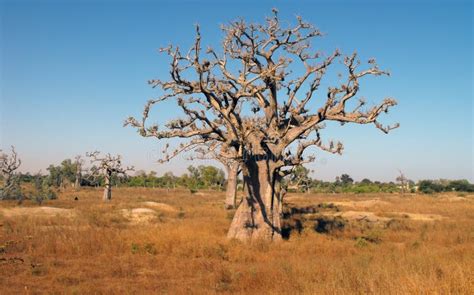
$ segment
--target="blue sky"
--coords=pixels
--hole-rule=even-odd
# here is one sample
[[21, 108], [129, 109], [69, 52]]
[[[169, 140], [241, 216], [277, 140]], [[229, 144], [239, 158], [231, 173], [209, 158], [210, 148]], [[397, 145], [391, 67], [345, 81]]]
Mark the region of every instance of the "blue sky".
[[[168, 164], [155, 163], [160, 145], [155, 140], [140, 138], [134, 130], [121, 127], [123, 120], [130, 115], [139, 116], [146, 100], [159, 94], [147, 85], [146, 81], [153, 78], [168, 78], [168, 60], [157, 53], [157, 48], [171, 43], [188, 47], [194, 38], [194, 24], [200, 23], [204, 44], [218, 46], [221, 36], [219, 25], [240, 17], [253, 21], [261, 21], [274, 7], [278, 8], [282, 19], [292, 22], [295, 15], [300, 15], [327, 34], [313, 46], [317, 49], [331, 50], [338, 47], [345, 53], [358, 52], [363, 58], [375, 57], [382, 68], [390, 70], [392, 77], [371, 79], [362, 83], [363, 95], [372, 103], [388, 96], [395, 97], [400, 104], [385, 118], [384, 122], [400, 122], [402, 126], [387, 136], [371, 126], [357, 126], [329, 127], [324, 134], [326, 139], [341, 140], [345, 146], [344, 156], [335, 156], [318, 152], [319, 160], [308, 166], [319, 179], [331, 179], [346, 172], [358, 180], [365, 177], [375, 180], [394, 180], [400, 168], [410, 179], [442, 178], [474, 180], [473, 166], [473, 107], [472, 4], [468, 1], [402, 1], [398, 3], [386, 1], [180, 1], [1, 1], [0, 72], [0, 148], [15, 145], [23, 160], [23, 171], [44, 171], [48, 165], [93, 150], [122, 154], [126, 162], [144, 170], [154, 170], [161, 174], [170, 170], [180, 175], [191, 163], [182, 157]], [[165, 105], [153, 114], [158, 121], [177, 116], [173, 105]]]

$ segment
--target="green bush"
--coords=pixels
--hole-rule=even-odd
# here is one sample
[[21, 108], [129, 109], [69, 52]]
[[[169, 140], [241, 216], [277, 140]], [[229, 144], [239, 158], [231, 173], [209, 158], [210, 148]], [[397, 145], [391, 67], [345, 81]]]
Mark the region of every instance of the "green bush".
[[5, 185], [1, 190], [0, 188], [0, 200], [17, 200], [21, 201], [22, 200], [24, 196], [21, 190], [20, 181], [19, 177], [13, 176]]
[[57, 199], [57, 195], [56, 194], [52, 189], [50, 184], [49, 179], [41, 177], [40, 175], [37, 175], [35, 179], [35, 190], [31, 198], [31, 199], [35, 201], [36, 201], [40, 206], [44, 199], [45, 200], [50, 200]]
[[434, 182], [435, 181], [429, 180], [423, 180], [419, 182], [418, 187], [419, 191], [420, 191], [423, 193], [430, 194], [440, 192], [444, 190], [444, 186], [442, 184]]
[[452, 180], [454, 181], [450, 181], [446, 188], [446, 190], [452, 191], [465, 192], [474, 192], [474, 184], [470, 184], [467, 180]]

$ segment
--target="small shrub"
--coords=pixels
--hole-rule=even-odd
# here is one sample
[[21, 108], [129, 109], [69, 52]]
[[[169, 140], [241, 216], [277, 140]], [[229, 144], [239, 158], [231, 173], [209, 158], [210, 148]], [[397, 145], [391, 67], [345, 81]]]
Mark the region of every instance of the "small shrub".
[[148, 243], [146, 244], [145, 244], [144, 248], [145, 252], [152, 255], [156, 255], [157, 253], [157, 249], [156, 249], [154, 244], [152, 243]]
[[392, 219], [386, 224], [386, 228], [387, 228], [391, 229], [395, 231], [406, 230], [410, 230], [410, 228], [404, 220]]
[[19, 177], [16, 177], [16, 176], [11, 179], [9, 183], [5, 185], [1, 190], [0, 188], [0, 200], [15, 200], [22, 201], [24, 197], [24, 196], [21, 190]]
[[355, 245], [356, 247], [361, 248], [366, 247], [370, 244], [377, 244], [381, 242], [382, 241], [381, 236], [381, 232], [378, 230], [371, 230], [365, 235], [356, 237], [355, 240], [356, 240]]
[[39, 205], [41, 205], [44, 200], [52, 200], [57, 199], [57, 195], [56, 194], [52, 189], [47, 179], [43, 179], [39, 176], [36, 176], [35, 181], [35, 190], [31, 198], [34, 201]]
[[416, 249], [420, 247], [421, 243], [421, 242], [417, 240], [418, 241], [413, 242], [411, 246], [413, 249]]
[[332, 203], [322, 203], [317, 206], [323, 209], [332, 209], [336, 206]]
[[31, 274], [35, 276], [41, 276], [47, 274], [47, 271], [45, 267], [41, 264], [39, 264], [31, 263]]
[[359, 248], [363, 248], [368, 246], [369, 245], [365, 238], [361, 237], [357, 237], [356, 239], [355, 246]]
[[218, 273], [216, 279], [216, 283], [215, 287], [216, 291], [225, 292], [226, 292], [230, 291], [232, 282], [232, 273], [226, 268], [222, 268]]
[[139, 252], [140, 248], [138, 244], [132, 243], [131, 246], [131, 253], [133, 254], [137, 254]]
[[371, 243], [373, 243], [377, 244], [381, 242], [382, 241], [381, 236], [382, 235], [381, 231], [377, 230], [373, 230], [369, 232], [368, 233], [365, 237], [364, 235], [364, 239]]

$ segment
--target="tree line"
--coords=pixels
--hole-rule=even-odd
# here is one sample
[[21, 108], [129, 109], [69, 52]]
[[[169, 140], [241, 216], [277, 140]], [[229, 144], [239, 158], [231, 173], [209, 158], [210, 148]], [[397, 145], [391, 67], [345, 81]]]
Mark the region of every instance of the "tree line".
[[[376, 193], [383, 192], [387, 193], [408, 192], [436, 193], [453, 191], [462, 192], [474, 192], [474, 185], [467, 180], [421, 180], [417, 182], [411, 180], [398, 177], [393, 181], [387, 182], [375, 181], [365, 178], [360, 181], [355, 181], [348, 173], [337, 176], [334, 181], [326, 181], [315, 179], [310, 176], [311, 171], [303, 166], [298, 166], [293, 171], [283, 182], [283, 186], [288, 192], [313, 193]], [[179, 176], [167, 171], [161, 177], [154, 171], [147, 172], [143, 170], [136, 171], [133, 175], [115, 174], [111, 176], [110, 185], [117, 187], [142, 187], [146, 188], [189, 189], [191, 193], [200, 190], [226, 190], [227, 179], [223, 170], [211, 165], [202, 165], [196, 166], [190, 165], [186, 172]], [[17, 173], [17, 181], [21, 183], [31, 183], [48, 199], [55, 198], [54, 189], [74, 188], [78, 186], [87, 187], [104, 187], [106, 183], [106, 175], [96, 173], [100, 169], [95, 164], [84, 170], [84, 164], [72, 159], [65, 159], [58, 165], [51, 164], [46, 170], [46, 174], [40, 173], [32, 174], [28, 173]], [[237, 182], [238, 189], [243, 189], [243, 181], [240, 177]], [[0, 179], [6, 180], [6, 174], [1, 174]], [[77, 174], [79, 168], [83, 173]]]
[[[113, 175], [111, 178], [111, 185], [118, 187], [136, 187], [159, 188], [167, 188], [171, 189], [178, 188], [187, 188], [191, 190], [207, 189], [216, 190], [224, 190], [224, 186], [226, 179], [223, 170], [213, 166], [200, 165], [196, 167], [192, 165], [188, 167], [186, 172], [179, 176], [174, 175], [172, 172], [166, 172], [161, 176], [157, 176], [157, 172], [154, 171], [146, 172], [142, 170], [138, 171], [132, 175]], [[38, 178], [46, 184], [57, 189], [66, 188], [75, 188], [76, 176], [70, 172], [75, 170], [75, 164], [70, 162], [70, 160], [65, 160], [59, 165], [50, 165], [47, 169], [47, 174], [18, 173], [19, 180], [23, 183], [34, 183]], [[94, 172], [98, 167], [92, 166], [89, 171], [82, 174], [80, 181], [80, 187], [100, 187], [105, 186], [105, 175], [94, 175]]]

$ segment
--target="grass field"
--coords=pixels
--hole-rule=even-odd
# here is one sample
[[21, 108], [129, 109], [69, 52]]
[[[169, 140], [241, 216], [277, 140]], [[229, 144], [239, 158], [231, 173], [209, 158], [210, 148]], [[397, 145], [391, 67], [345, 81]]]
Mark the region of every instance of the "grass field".
[[121, 188], [114, 190], [112, 202], [106, 204], [101, 201], [101, 190], [89, 189], [61, 192], [58, 200], [48, 201], [39, 206], [26, 200], [20, 208], [13, 202], [0, 202], [0, 294], [64, 293], [69, 294], [147, 294], [151, 293], [182, 294], [240, 293], [245, 294], [356, 294], [364, 293], [385, 294], [474, 294], [474, 196], [451, 194], [431, 196], [387, 194], [361, 195], [336, 194], [332, 195], [289, 194], [286, 226], [295, 228], [290, 234], [289, 240], [271, 244], [257, 241], [250, 245], [227, 240], [225, 236], [233, 214], [223, 209], [224, 194], [220, 192], [200, 192], [193, 194], [183, 191], [151, 189]]

